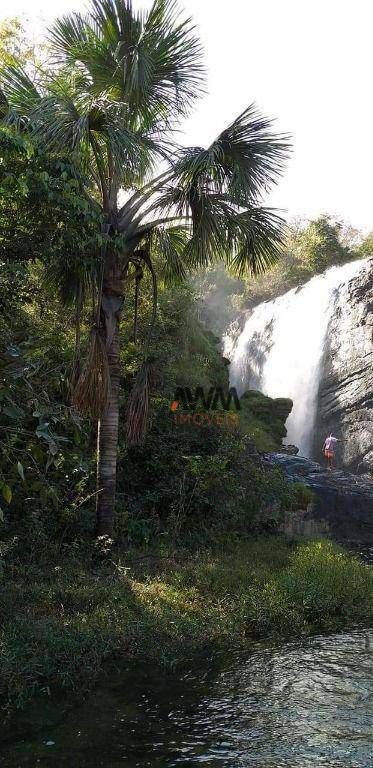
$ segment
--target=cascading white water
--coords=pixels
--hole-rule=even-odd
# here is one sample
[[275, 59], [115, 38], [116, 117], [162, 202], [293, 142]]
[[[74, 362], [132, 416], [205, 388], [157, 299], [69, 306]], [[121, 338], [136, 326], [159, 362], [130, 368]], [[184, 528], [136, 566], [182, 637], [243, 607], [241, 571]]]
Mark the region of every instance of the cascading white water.
[[[339, 309], [343, 304], [343, 292], [347, 292], [347, 287], [350, 280], [357, 275], [365, 262], [356, 261], [333, 267], [322, 274], [314, 277], [302, 287], [291, 290], [274, 300], [260, 304], [253, 310], [236, 342], [227, 334], [224, 341], [224, 353], [231, 360], [230, 373], [230, 385], [236, 387], [239, 395], [248, 389], [257, 389], [272, 397], [290, 397], [294, 404], [287, 422], [287, 443], [297, 445], [302, 455], [310, 457], [312, 448], [312, 436], [315, 418], [321, 366], [328, 324], [337, 298]], [[343, 328], [346, 334], [346, 317]]]

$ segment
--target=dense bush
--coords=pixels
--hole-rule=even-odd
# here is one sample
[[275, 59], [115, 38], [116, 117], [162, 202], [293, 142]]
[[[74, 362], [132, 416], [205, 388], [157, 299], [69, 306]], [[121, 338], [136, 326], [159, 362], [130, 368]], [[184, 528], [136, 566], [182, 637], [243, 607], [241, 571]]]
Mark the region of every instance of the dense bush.
[[252, 444], [237, 434], [210, 428], [197, 429], [189, 426], [174, 426], [168, 414], [164, 414], [150, 434], [144, 447], [127, 451], [119, 482], [122, 501], [118, 510], [118, 526], [121, 536], [136, 544], [148, 542], [156, 536], [166, 536], [179, 543], [205, 541], [227, 534], [231, 537], [271, 529], [281, 520], [283, 510], [291, 506], [295, 497], [292, 487], [287, 484], [279, 471], [264, 469], [252, 453]]
[[[264, 471], [254, 463], [238, 433], [225, 427], [175, 424], [170, 407], [176, 386], [227, 386], [227, 370], [214, 337], [202, 330], [193, 314], [193, 296], [187, 287], [161, 293], [160, 322], [152, 345], [157, 367], [157, 379], [154, 390], [152, 423], [144, 445], [127, 450], [122, 432], [118, 471], [117, 534], [124, 542], [148, 543], [156, 536], [171, 536], [174, 541], [183, 541], [185, 536], [198, 538], [227, 531], [232, 535], [275, 525], [292, 492], [276, 472]], [[48, 539], [57, 544], [87, 535], [92, 526], [94, 511], [92, 444], [90, 425], [78, 418], [69, 405], [68, 377], [72, 351], [72, 339], [59, 316], [57, 306], [49, 305], [47, 325], [32, 304], [32, 316], [20, 327], [20, 318], [8, 326], [8, 339], [1, 356], [0, 430], [3, 437], [0, 452], [0, 478], [3, 500], [3, 535], [7, 538], [16, 535], [28, 558], [32, 557], [31, 546], [48, 550]], [[123, 359], [124, 393], [121, 416], [123, 426], [125, 418], [126, 395], [131, 385], [133, 358], [130, 353], [132, 342], [128, 339]], [[260, 414], [255, 415], [255, 432], [250, 436], [269, 435], [268, 409], [260, 430]], [[146, 328], [146, 307], [142, 322]], [[124, 333], [130, 335], [130, 328], [125, 326]]]
[[262, 584], [260, 578], [249, 592], [248, 603], [248, 612], [251, 629], [261, 635], [276, 629], [280, 634], [288, 633], [293, 634], [312, 631], [317, 628], [323, 631], [334, 630], [344, 625], [371, 620], [372, 615], [373, 583], [373, 574], [371, 569], [330, 542], [314, 542], [298, 546], [292, 554], [288, 566], [280, 573], [278, 578], [272, 578]]

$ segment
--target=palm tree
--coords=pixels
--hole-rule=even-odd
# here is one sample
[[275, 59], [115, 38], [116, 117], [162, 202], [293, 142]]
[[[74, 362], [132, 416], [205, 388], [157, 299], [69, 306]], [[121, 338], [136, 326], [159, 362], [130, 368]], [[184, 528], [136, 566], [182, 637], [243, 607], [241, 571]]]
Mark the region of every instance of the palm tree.
[[[50, 32], [50, 59], [47, 71], [26, 72], [19, 64], [4, 65], [1, 75], [2, 120], [16, 130], [28, 131], [31, 140], [53, 155], [69, 154], [86, 178], [85, 191], [91, 205], [98, 209], [102, 223], [102, 246], [99, 260], [87, 254], [89, 269], [69, 267], [68, 274], [59, 277], [73, 287], [78, 319], [89, 275], [95, 290], [95, 314], [87, 363], [75, 379], [74, 403], [98, 420], [97, 441], [97, 535], [113, 533], [118, 435], [120, 375], [120, 316], [129, 281], [134, 278], [137, 286], [145, 269], [151, 273], [156, 307], [156, 276], [153, 254], [161, 253], [164, 276], [183, 279], [189, 271], [223, 259], [236, 274], [263, 271], [278, 258], [284, 221], [273, 211], [262, 206], [262, 196], [277, 179], [283, 168], [289, 147], [286, 137], [273, 133], [272, 124], [251, 105], [207, 147], [180, 148], [175, 139], [175, 129], [203, 92], [204, 76], [200, 43], [190, 19], [182, 20], [174, 0], [155, 0], [149, 13], [134, 12], [131, 0], [92, 0], [86, 16], [76, 13], [57, 20]], [[142, 437], [146, 423], [149, 376], [145, 366], [130, 399], [128, 437], [134, 442]]]

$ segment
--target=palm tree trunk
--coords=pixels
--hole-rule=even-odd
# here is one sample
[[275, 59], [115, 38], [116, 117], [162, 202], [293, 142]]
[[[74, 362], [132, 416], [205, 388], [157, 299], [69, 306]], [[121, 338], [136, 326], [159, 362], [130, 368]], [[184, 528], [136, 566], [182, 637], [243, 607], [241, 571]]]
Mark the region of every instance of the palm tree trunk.
[[120, 347], [119, 324], [121, 310], [123, 302], [123, 272], [115, 274], [111, 273], [104, 282], [104, 288], [102, 298], [102, 314], [106, 327], [106, 335], [108, 347], [108, 358], [111, 386], [111, 390], [109, 402], [106, 412], [98, 422], [97, 439], [97, 496], [96, 519], [96, 536], [112, 535], [115, 511], [116, 478], [117, 464], [119, 412], [120, 374]]
[[120, 365], [119, 325], [117, 321], [108, 356], [111, 384], [111, 391], [109, 403], [106, 413], [98, 422], [97, 441], [97, 503], [96, 536], [111, 535], [113, 530], [115, 507], [116, 477], [118, 442], [119, 408]]

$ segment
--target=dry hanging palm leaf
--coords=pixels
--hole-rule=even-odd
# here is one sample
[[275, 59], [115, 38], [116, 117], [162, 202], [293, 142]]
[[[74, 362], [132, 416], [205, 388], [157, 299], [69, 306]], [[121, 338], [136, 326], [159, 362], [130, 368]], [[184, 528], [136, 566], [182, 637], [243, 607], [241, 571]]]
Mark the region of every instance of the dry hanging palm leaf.
[[81, 363], [80, 358], [75, 354], [74, 357], [71, 369], [69, 385], [72, 396], [72, 400], [74, 397], [74, 393], [81, 374]]
[[126, 432], [128, 445], [137, 445], [143, 442], [146, 433], [150, 415], [150, 400], [151, 388], [154, 375], [154, 367], [153, 362], [148, 359], [142, 365], [138, 373], [133, 387], [128, 399], [126, 419]]
[[72, 396], [72, 402], [77, 411], [96, 420], [101, 418], [107, 408], [110, 395], [110, 374], [109, 370], [106, 346], [98, 327], [94, 326], [91, 331], [89, 350], [85, 366], [78, 379], [73, 389]]
[[[154, 360], [148, 357], [143, 363], [138, 373], [133, 387], [128, 399], [126, 419], [126, 432], [128, 445], [137, 445], [143, 442], [148, 426], [150, 414], [150, 405], [151, 389], [154, 379]], [[151, 323], [145, 347], [146, 351], [149, 346], [155, 323], [157, 306], [157, 282], [155, 273], [152, 262], [148, 253], [142, 251], [142, 259], [147, 266], [151, 274], [153, 290], [153, 306]]]

